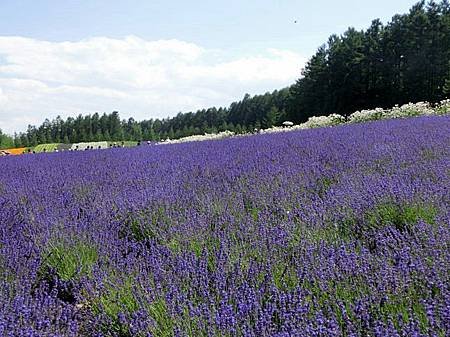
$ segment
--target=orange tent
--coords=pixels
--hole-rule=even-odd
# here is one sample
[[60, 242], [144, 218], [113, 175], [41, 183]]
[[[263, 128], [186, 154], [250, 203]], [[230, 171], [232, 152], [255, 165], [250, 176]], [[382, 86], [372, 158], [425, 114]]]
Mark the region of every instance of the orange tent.
[[27, 149], [25, 147], [21, 148], [17, 148], [4, 150], [10, 153], [12, 155], [19, 155], [23, 154], [23, 152]]

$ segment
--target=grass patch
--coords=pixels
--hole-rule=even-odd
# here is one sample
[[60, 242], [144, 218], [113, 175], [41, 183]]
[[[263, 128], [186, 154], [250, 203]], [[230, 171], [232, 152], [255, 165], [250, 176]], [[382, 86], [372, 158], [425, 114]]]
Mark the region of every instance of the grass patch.
[[323, 176], [325, 177], [321, 177], [316, 181], [316, 185], [315, 189], [320, 198], [324, 198], [326, 194], [330, 188], [333, 184], [337, 183], [337, 179], [332, 177], [327, 177]]
[[297, 275], [294, 267], [289, 264], [289, 262], [279, 262], [272, 267], [272, 279], [275, 286], [279, 289], [285, 291], [291, 291], [295, 289], [299, 283]]
[[48, 248], [42, 263], [44, 268], [53, 270], [61, 281], [72, 281], [77, 279], [82, 276], [90, 276], [94, 265], [97, 261], [98, 255], [96, 248], [88, 244], [79, 242], [71, 245], [57, 244]]
[[58, 298], [62, 301], [73, 304], [76, 302], [76, 285], [80, 278], [87, 276], [91, 276], [93, 267], [98, 259], [98, 254], [96, 248], [89, 244], [79, 242], [71, 244], [58, 243], [50, 246], [45, 249], [37, 275], [33, 288], [33, 292], [42, 285], [46, 285], [49, 291], [55, 290]]
[[416, 224], [420, 219], [431, 225], [435, 224], [435, 218], [438, 212], [438, 210], [431, 204], [406, 204], [400, 205], [393, 203], [383, 203], [376, 206], [374, 210], [370, 212], [366, 215], [366, 223], [369, 228], [377, 229], [388, 226], [393, 226], [401, 232], [410, 231], [412, 225]]
[[323, 241], [328, 244], [335, 244], [345, 242], [350, 242], [354, 237], [354, 226], [356, 225], [356, 221], [353, 217], [352, 218], [344, 219], [336, 223], [328, 223], [323, 226], [314, 226], [309, 227], [305, 224], [299, 223], [292, 232], [288, 246], [293, 248], [300, 245], [303, 240], [313, 243], [319, 243]]
[[139, 310], [140, 306], [133, 291], [133, 281], [131, 278], [127, 278], [122, 284], [114, 284], [107, 287], [104, 293], [93, 301], [92, 310], [95, 315], [105, 314], [111, 321], [102, 328], [107, 335], [120, 336], [131, 336], [130, 327], [120, 319], [119, 315], [121, 314], [130, 315]]
[[49, 152], [53, 152], [57, 149], [60, 144], [58, 143], [50, 143], [48, 144], [40, 144], [33, 148], [35, 149], [33, 149], [36, 153]]
[[147, 309], [149, 314], [152, 318], [154, 320], [155, 324], [151, 331], [154, 336], [165, 337], [170, 337], [174, 336], [174, 321], [168, 311], [166, 303], [164, 299], [157, 299], [149, 305]]
[[119, 234], [123, 237], [129, 236], [134, 240], [140, 242], [150, 239], [154, 240], [160, 244], [162, 244], [166, 241], [161, 235], [161, 231], [169, 227], [172, 223], [170, 217], [166, 214], [166, 210], [162, 205], [154, 209], [145, 209], [138, 211], [127, 213], [123, 218], [123, 227]]
[[[153, 336], [170, 337], [174, 336], [174, 332], [175, 322], [168, 311], [167, 305], [164, 299], [158, 298], [148, 304], [139, 302], [140, 295], [139, 290], [135, 288], [133, 277], [128, 277], [122, 282], [116, 282], [107, 286], [103, 294], [94, 300], [92, 306], [92, 312], [96, 315], [106, 315], [110, 320], [102, 329], [107, 336], [122, 336], [124, 337], [133, 336], [130, 326], [126, 322], [133, 314], [142, 309], [146, 310], [149, 316], [153, 321], [153, 325], [149, 331]], [[125, 319], [121, 318], [123, 315]]]

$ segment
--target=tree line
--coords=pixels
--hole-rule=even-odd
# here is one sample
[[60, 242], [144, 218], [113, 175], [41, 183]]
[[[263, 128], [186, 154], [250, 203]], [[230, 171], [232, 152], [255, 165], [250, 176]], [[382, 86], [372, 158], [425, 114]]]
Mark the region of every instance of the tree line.
[[374, 20], [368, 29], [359, 31], [350, 27], [342, 36], [332, 35], [309, 61], [302, 72], [302, 77], [290, 87], [261, 95], [251, 96], [246, 94], [243, 99], [226, 107], [203, 109], [195, 112], [181, 113], [171, 118], [137, 121], [132, 118], [121, 120], [117, 112], [70, 117], [65, 120], [59, 117], [51, 121], [47, 119], [39, 127], [29, 126], [26, 132], [14, 135], [13, 139], [0, 133], [0, 145], [13, 142], [15, 146], [33, 146], [40, 143], [69, 143], [93, 141], [152, 140], [173, 139], [197, 134], [212, 133], [228, 130], [240, 133], [281, 124], [286, 119], [297, 123], [306, 121], [310, 117], [335, 113], [347, 115], [357, 110], [379, 107], [386, 108], [398, 104], [421, 101], [435, 102], [446, 98], [450, 93], [450, 6], [448, 0], [438, 2], [431, 1], [427, 5], [424, 0], [416, 4], [407, 14], [394, 16], [388, 24], [384, 25], [378, 20]]
[[242, 100], [231, 104], [229, 108], [213, 108], [199, 110], [195, 112], [181, 113], [171, 118], [137, 121], [133, 118], [121, 119], [118, 112], [111, 113], [79, 115], [75, 118], [69, 117], [64, 120], [59, 116], [51, 121], [47, 119], [38, 127], [29, 125], [27, 131], [19, 134], [15, 134], [12, 140], [16, 147], [26, 147], [46, 143], [70, 143], [100, 141], [137, 141], [144, 140], [157, 141], [167, 139], [174, 139], [198, 134], [213, 133], [228, 130], [238, 133], [243, 133], [256, 129], [272, 127], [285, 119], [287, 98], [290, 90], [287, 88], [262, 95], [251, 96], [247, 94]]

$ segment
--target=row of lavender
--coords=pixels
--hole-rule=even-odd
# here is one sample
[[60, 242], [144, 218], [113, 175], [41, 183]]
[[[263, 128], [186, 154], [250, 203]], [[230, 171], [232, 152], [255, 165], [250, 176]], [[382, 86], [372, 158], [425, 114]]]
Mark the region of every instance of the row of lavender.
[[448, 336], [450, 329], [450, 252], [449, 173], [450, 116], [387, 121], [204, 142], [93, 152], [48, 154], [3, 159], [0, 165], [0, 336]]

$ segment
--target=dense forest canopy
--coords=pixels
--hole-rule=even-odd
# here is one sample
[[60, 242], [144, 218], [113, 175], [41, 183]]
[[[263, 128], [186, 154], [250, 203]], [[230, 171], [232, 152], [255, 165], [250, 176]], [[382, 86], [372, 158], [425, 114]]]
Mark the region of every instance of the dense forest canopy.
[[414, 101], [436, 102], [445, 98], [450, 94], [450, 5], [448, 0], [438, 2], [418, 2], [407, 14], [394, 16], [391, 22], [386, 25], [375, 19], [367, 30], [361, 32], [350, 27], [342, 36], [332, 35], [308, 62], [299, 80], [289, 88], [251, 97], [247, 93], [242, 100], [231, 104], [228, 108], [212, 108], [179, 114], [172, 118], [137, 121], [133, 119], [121, 120], [118, 113], [85, 115], [74, 118], [47, 120], [39, 127], [29, 126], [26, 132], [14, 135], [14, 139], [0, 133], [0, 147], [17, 146], [33, 146], [39, 143], [68, 143], [87, 141], [156, 140], [229, 130], [239, 133], [260, 128], [266, 128], [279, 124], [288, 119], [294, 122], [304, 122], [310, 117], [335, 113], [346, 115], [357, 110], [391, 106]]

